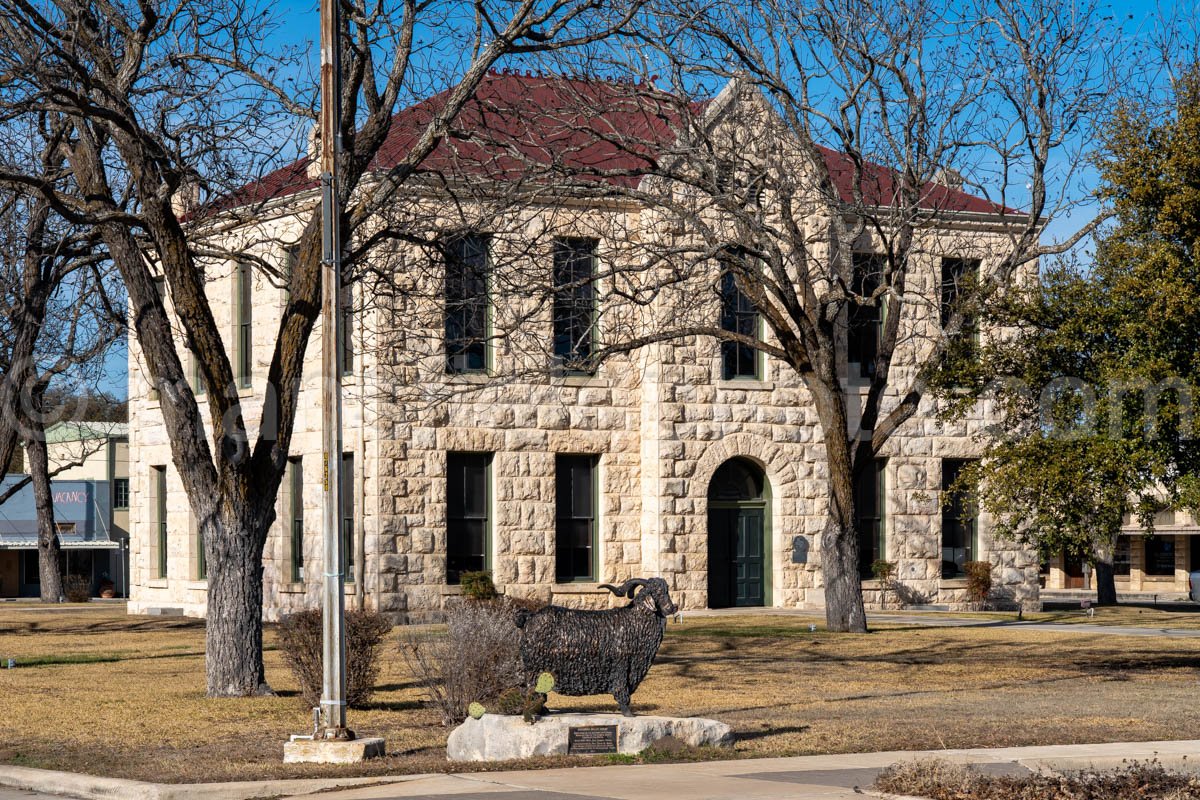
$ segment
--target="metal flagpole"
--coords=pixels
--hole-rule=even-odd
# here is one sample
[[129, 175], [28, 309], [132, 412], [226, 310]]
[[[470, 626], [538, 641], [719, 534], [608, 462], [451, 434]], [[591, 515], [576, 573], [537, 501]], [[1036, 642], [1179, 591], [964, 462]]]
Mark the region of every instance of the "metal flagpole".
[[342, 254], [339, 219], [338, 172], [341, 74], [338, 40], [338, 0], [320, 0], [321, 54], [321, 108], [320, 115], [322, 246], [322, 373], [324, 505], [322, 519], [323, 551], [323, 681], [318, 739], [353, 739], [353, 733], [346, 728], [344, 609], [344, 583], [340, 504], [342, 449], [341, 412], [341, 383], [339, 362], [339, 309]]

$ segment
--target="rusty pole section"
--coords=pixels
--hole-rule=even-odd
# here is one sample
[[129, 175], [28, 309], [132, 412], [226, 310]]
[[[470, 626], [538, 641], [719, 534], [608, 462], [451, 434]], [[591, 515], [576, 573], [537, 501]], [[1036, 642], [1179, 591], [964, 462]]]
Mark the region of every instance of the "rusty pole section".
[[341, 326], [338, 322], [342, 258], [337, 187], [341, 82], [338, 40], [338, 0], [320, 0], [321, 91], [320, 132], [322, 240], [322, 399], [323, 421], [323, 480], [324, 500], [322, 520], [323, 552], [323, 686], [320, 704], [320, 739], [353, 739], [355, 734], [346, 727], [345, 645], [344, 630], [344, 583], [340, 504], [342, 449], [341, 420], [341, 373], [338, 356]]

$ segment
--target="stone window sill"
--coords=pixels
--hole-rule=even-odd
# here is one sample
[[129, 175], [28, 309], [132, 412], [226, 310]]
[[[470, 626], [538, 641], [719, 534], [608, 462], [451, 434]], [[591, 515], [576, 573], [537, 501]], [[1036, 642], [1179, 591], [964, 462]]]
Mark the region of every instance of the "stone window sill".
[[941, 579], [939, 583], [939, 588], [944, 589], [964, 589], [968, 588], [968, 579], [964, 578], [954, 578], [952, 579]]
[[584, 387], [607, 388], [611, 387], [608, 379], [594, 374], [560, 374], [552, 378], [552, 384], [569, 387]]
[[466, 373], [446, 373], [446, 383], [453, 385], [457, 384], [464, 385], [478, 385], [485, 384], [493, 378], [488, 372], [470, 372]]
[[287, 582], [279, 585], [278, 591], [283, 594], [301, 594], [305, 592], [305, 584], [302, 582]]
[[168, 581], [165, 579], [154, 579], [147, 581], [146, 586], [151, 589], [164, 589], [168, 588]]
[[580, 582], [578, 583], [556, 583], [552, 585], [551, 589], [554, 594], [594, 594], [602, 592], [608, 594], [607, 590], [601, 590], [599, 582]]
[[716, 385], [717, 390], [765, 391], [773, 391], [775, 387], [774, 382], [747, 378], [740, 380], [717, 380]]
[[187, 582], [186, 587], [189, 590], [207, 591], [208, 587], [207, 579], [203, 580], [193, 580]]
[[872, 579], [868, 580], [861, 580], [860, 583], [862, 589], [880, 589], [884, 588], [883, 582], [876, 579]]

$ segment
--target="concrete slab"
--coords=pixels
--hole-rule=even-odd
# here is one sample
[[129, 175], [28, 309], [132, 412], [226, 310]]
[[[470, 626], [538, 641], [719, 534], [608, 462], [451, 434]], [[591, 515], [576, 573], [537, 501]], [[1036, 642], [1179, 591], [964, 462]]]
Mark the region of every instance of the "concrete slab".
[[367, 737], [347, 741], [296, 739], [284, 744], [284, 763], [303, 763], [346, 764], [359, 763], [367, 759], [383, 757], [386, 753], [384, 738]]

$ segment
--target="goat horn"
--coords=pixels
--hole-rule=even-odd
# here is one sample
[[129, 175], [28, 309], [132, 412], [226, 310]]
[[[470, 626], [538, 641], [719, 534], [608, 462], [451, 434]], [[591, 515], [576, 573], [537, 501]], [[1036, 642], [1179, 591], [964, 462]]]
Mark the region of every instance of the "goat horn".
[[618, 587], [608, 584], [601, 584], [599, 588], [607, 589], [619, 597], [626, 597], [635, 587], [647, 585], [648, 579], [634, 578], [625, 582]]

